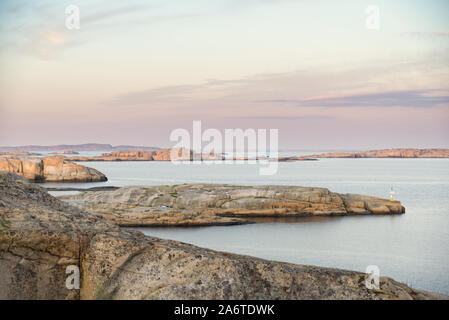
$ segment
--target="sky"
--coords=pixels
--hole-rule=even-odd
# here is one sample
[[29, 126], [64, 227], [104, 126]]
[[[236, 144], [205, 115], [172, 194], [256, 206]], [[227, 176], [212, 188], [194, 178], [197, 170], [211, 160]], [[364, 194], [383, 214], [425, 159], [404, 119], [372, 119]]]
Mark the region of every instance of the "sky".
[[[449, 0], [341, 0], [188, 0], [153, 1], [77, 0], [63, 1], [41, 0], [0, 0], [0, 145], [103, 143], [170, 147], [170, 132], [178, 127], [192, 130], [192, 120], [201, 120], [203, 128], [279, 129], [279, 146], [284, 149], [365, 149], [399, 147], [449, 147]], [[80, 29], [66, 28], [66, 7], [76, 5], [80, 11]], [[378, 25], [366, 24], [374, 18], [370, 6], [378, 8]]]

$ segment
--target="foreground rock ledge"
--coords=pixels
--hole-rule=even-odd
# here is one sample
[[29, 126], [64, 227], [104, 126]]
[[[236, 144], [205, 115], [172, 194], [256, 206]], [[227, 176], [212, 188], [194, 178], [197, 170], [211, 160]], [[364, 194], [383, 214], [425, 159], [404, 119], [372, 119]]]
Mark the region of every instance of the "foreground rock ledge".
[[[145, 236], [139, 232], [124, 230], [108, 223], [103, 219], [81, 211], [51, 196], [41, 188], [9, 173], [0, 173], [0, 299], [424, 299], [447, 298], [446, 296], [414, 289], [388, 278], [381, 278], [379, 290], [368, 290], [365, 286], [365, 274], [356, 272], [270, 261], [251, 257], [214, 251], [182, 243]], [[66, 268], [70, 265], [80, 266], [81, 290], [70, 290], [66, 288]]]
[[327, 216], [390, 214], [401, 214], [405, 212], [405, 208], [397, 201], [353, 194], [340, 194], [331, 192], [325, 188], [319, 188], [288, 186], [243, 186], [204, 184], [185, 184], [183, 185], [146, 187], [138, 186], [123, 187], [112, 191], [89, 191], [74, 195], [59, 197], [65, 201], [83, 210], [103, 217], [115, 224], [122, 226], [190, 226], [227, 225], [247, 223], [252, 222], [246, 218], [257, 217]]

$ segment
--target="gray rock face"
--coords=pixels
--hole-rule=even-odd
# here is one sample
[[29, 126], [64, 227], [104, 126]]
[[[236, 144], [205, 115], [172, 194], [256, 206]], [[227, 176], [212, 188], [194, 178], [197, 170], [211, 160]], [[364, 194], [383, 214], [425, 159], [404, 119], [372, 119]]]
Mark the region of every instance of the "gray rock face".
[[60, 198], [84, 210], [104, 217], [113, 223], [123, 226], [194, 225], [229, 224], [247, 223], [242, 217], [280, 217], [314, 215], [318, 216], [325, 215], [386, 214], [400, 214], [405, 212], [405, 208], [397, 201], [359, 195], [334, 193], [324, 188], [317, 188], [290, 186], [243, 186], [200, 184], [187, 184], [183, 185], [146, 187], [136, 186], [125, 187], [110, 191], [86, 192]]
[[[355, 272], [270, 261], [244, 256], [213, 251], [178, 242], [148, 237], [139, 232], [125, 230], [110, 224], [103, 219], [75, 208], [47, 194], [43, 189], [9, 173], [0, 173], [0, 299], [199, 299], [397, 299], [448, 298], [441, 295], [416, 290], [388, 278], [381, 278], [380, 290], [368, 290], [365, 286], [365, 274]], [[79, 265], [81, 290], [68, 290], [65, 285], [67, 275], [65, 271], [68, 265]]]

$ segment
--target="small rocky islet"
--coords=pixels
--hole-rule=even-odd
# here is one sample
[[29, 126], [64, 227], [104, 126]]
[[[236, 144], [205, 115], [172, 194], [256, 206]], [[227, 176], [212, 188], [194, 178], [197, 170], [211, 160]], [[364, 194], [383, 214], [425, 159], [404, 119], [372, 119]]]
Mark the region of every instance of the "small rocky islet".
[[328, 216], [404, 214], [405, 209], [400, 202], [391, 200], [354, 194], [341, 194], [332, 192], [325, 188], [320, 188], [289, 186], [245, 186], [210, 184], [183, 184], [168, 186], [129, 186], [107, 191], [88, 191], [73, 195], [59, 197], [59, 198], [80, 209], [102, 217], [110, 222], [120, 226], [135, 227], [168, 226], [192, 226], [227, 225], [251, 223], [253, 217], [276, 217]]
[[[0, 299], [293, 299], [447, 299], [447, 296], [415, 289], [386, 277], [381, 277], [379, 289], [370, 290], [365, 286], [367, 275], [359, 272], [272, 261], [241, 255], [214, 251], [175, 241], [161, 239], [144, 235], [140, 232], [126, 228], [121, 228], [104, 218], [52, 196], [43, 188], [9, 172], [0, 172]], [[192, 205], [207, 203], [215, 205], [221, 196], [236, 187], [226, 186], [201, 186], [211, 190], [211, 197], [193, 199]], [[315, 194], [329, 200], [319, 211], [324, 211], [343, 202], [342, 208], [346, 206], [344, 196], [330, 193], [320, 188]], [[80, 289], [72, 290], [66, 287], [67, 271], [68, 266], [77, 266], [80, 271]], [[251, 192], [245, 196], [243, 201], [230, 201], [228, 207], [232, 209], [236, 203], [248, 203], [246, 210], [262, 210], [250, 204], [255, 191], [242, 186], [234, 195]], [[168, 195], [177, 199], [196, 191], [194, 186], [180, 186], [185, 191], [175, 188], [177, 196]], [[273, 198], [280, 190], [276, 189], [255, 189], [257, 194], [268, 194]], [[282, 196], [296, 198], [298, 193], [304, 193], [300, 189], [287, 192], [288, 186]], [[138, 199], [141, 195], [130, 195], [137, 190], [125, 188], [119, 192], [128, 193], [126, 197]], [[355, 202], [373, 201], [362, 198]], [[293, 207], [298, 206], [294, 199]]]

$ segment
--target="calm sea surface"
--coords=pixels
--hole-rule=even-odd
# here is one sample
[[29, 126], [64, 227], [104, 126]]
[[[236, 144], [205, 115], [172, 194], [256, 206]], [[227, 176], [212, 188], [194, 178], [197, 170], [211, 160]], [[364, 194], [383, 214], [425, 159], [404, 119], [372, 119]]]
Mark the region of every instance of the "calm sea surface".
[[[357, 193], [388, 198], [390, 187], [394, 187], [395, 196], [406, 208], [406, 214], [398, 216], [301, 218], [284, 221], [267, 220], [258, 224], [222, 227], [178, 228], [139, 228], [144, 234], [186, 242], [212, 249], [250, 255], [273, 260], [341, 268], [365, 272], [368, 265], [378, 265], [382, 276], [388, 276], [417, 288], [449, 294], [449, 159], [323, 159], [318, 161], [289, 162], [279, 163], [278, 173], [271, 176], [258, 175], [259, 166], [247, 164], [235, 165], [224, 164], [174, 165], [168, 162], [91, 162], [82, 164], [95, 168], [106, 174], [110, 181], [103, 183], [75, 184], [44, 184], [48, 186], [66, 187], [70, 186], [89, 187], [104, 185], [122, 186], [129, 185], [157, 185], [189, 183], [224, 183], [246, 185], [291, 185], [325, 187], [339, 193]], [[55, 191], [56, 196], [64, 193]]]

